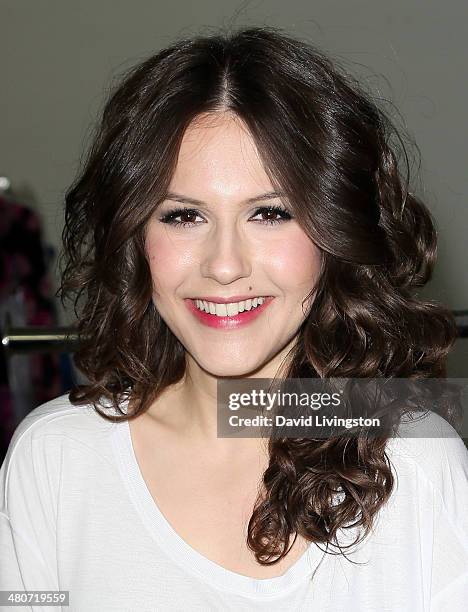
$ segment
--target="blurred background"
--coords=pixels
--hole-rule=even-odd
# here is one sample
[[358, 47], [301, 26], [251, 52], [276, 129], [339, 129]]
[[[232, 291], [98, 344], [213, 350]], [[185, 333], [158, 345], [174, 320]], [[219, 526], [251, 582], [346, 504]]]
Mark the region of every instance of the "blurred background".
[[[59, 283], [57, 264], [63, 220], [64, 194], [77, 172], [110, 87], [127, 69], [180, 37], [213, 32], [219, 26], [275, 25], [323, 49], [356, 76], [418, 144], [422, 161], [412, 188], [423, 198], [435, 218], [439, 234], [438, 263], [432, 280], [419, 294], [424, 298], [440, 301], [456, 313], [461, 334], [449, 359], [449, 377], [468, 378], [468, 339], [461, 336], [468, 325], [467, 239], [468, 231], [466, 110], [468, 106], [468, 82], [466, 75], [468, 3], [461, 1], [369, 0], [278, 0], [234, 2], [174, 0], [169, 3], [146, 0], [82, 0], [73, 3], [60, 0], [0, 0], [0, 331], [31, 327], [47, 329], [72, 325], [74, 312], [64, 311], [54, 295]], [[13, 350], [13, 340], [0, 354], [0, 461], [16, 424], [35, 406], [67, 391], [79, 378], [68, 346], [42, 350]], [[46, 338], [43, 348], [52, 345]]]

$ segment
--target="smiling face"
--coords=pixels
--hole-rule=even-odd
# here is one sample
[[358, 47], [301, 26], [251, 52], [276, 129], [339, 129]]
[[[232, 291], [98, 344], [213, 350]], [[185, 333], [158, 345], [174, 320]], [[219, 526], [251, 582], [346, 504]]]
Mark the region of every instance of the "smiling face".
[[[253, 139], [239, 119], [225, 113], [216, 117], [202, 116], [186, 130], [181, 145], [176, 169], [169, 186], [168, 196], [158, 207], [146, 228], [145, 248], [153, 282], [153, 301], [160, 315], [185, 348], [188, 357], [213, 376], [247, 376], [254, 372], [256, 377], [274, 377], [271, 365], [278, 364], [293, 342], [310, 306], [303, 301], [316, 284], [320, 269], [320, 252], [294, 219], [285, 199], [278, 196], [253, 202], [248, 200], [274, 191], [257, 152]], [[247, 313], [248, 303], [239, 308], [245, 312], [237, 314], [230, 306], [227, 312], [233, 316], [222, 316], [198, 311], [193, 298], [233, 298], [237, 303], [241, 296], [270, 296], [263, 305]], [[179, 196], [199, 202], [181, 203]], [[279, 207], [281, 211], [269, 211], [268, 207]]]

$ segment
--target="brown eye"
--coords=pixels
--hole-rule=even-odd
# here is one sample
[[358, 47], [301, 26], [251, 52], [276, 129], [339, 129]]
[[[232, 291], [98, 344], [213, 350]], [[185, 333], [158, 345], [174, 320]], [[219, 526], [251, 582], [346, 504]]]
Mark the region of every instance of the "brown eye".
[[266, 221], [275, 221], [278, 214], [276, 211], [269, 209], [267, 210], [266, 210], [261, 213]]
[[[271, 206], [267, 207], [261, 207], [256, 211], [255, 216], [260, 216], [268, 218], [260, 219], [259, 222], [266, 225], [273, 225], [281, 223], [290, 220], [292, 217], [286, 210], [278, 206]], [[278, 216], [281, 218], [274, 218]]]
[[[160, 220], [161, 222], [166, 223], [170, 225], [182, 227], [192, 226], [193, 224], [197, 224], [194, 220], [198, 215], [197, 211], [193, 209], [189, 209], [179, 208], [181, 209], [174, 210], [164, 215]], [[176, 218], [181, 218], [181, 221], [177, 221]]]
[[196, 214], [192, 211], [188, 210], [186, 211], [185, 211], [179, 215], [182, 222], [186, 222], [190, 223], [194, 221], [194, 218], [196, 218]]

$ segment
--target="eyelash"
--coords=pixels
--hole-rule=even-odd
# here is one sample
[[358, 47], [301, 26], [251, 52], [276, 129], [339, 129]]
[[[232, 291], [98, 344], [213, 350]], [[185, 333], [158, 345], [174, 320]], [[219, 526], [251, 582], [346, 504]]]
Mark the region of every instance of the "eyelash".
[[[174, 221], [175, 218], [180, 215], [186, 213], [195, 214], [199, 214], [197, 210], [195, 209], [178, 208], [166, 213], [163, 217], [159, 218], [161, 222], [178, 227], [185, 227], [194, 225], [194, 222], [190, 222]], [[269, 206], [267, 207], [260, 207], [255, 211], [254, 216], [265, 211], [268, 212], [273, 212], [282, 215], [282, 219], [276, 220], [272, 220], [260, 221], [261, 224], [266, 225], [274, 225], [288, 221], [293, 218], [286, 210], [278, 206]]]

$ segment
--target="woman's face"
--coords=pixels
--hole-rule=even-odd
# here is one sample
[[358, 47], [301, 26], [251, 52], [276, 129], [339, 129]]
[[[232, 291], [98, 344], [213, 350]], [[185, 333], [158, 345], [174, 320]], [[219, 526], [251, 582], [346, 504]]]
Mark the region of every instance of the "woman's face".
[[[158, 207], [148, 224], [145, 245], [153, 283], [153, 301], [162, 318], [199, 366], [214, 376], [247, 376], [255, 371], [257, 377], [273, 377], [275, 373], [269, 373], [268, 364], [275, 363], [290, 347], [311, 305], [303, 301], [316, 284], [320, 268], [320, 251], [290, 215], [267, 210], [273, 206], [287, 211], [287, 201], [279, 196], [260, 199], [265, 194], [274, 191], [257, 153], [253, 139], [239, 119], [227, 114], [220, 114], [215, 121], [207, 115], [201, 117], [187, 129], [182, 142], [175, 172], [170, 184], [167, 197]], [[245, 302], [237, 308], [228, 306], [226, 312], [215, 302], [239, 302], [258, 297], [269, 297], [263, 304], [254, 308], [255, 302]], [[197, 309], [195, 298], [209, 300], [207, 313]], [[200, 202], [182, 203], [173, 199], [180, 196]], [[178, 208], [184, 211], [171, 216]]]

